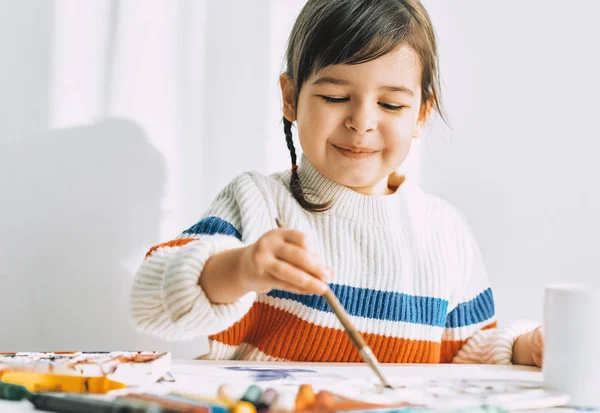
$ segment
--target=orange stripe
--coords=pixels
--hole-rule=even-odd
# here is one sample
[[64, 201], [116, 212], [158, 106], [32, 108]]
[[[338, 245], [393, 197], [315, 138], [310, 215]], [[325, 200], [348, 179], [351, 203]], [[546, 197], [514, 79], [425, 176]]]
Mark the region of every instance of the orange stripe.
[[181, 246], [185, 245], [190, 242], [198, 240], [197, 238], [183, 238], [181, 239], [177, 239], [169, 241], [168, 242], [156, 245], [150, 248], [145, 257], [146, 258], [149, 256], [156, 250], [163, 247], [168, 247]]
[[450, 341], [446, 340], [441, 342], [441, 346], [440, 363], [451, 363], [453, 358], [458, 352], [462, 346], [467, 340], [460, 340]]
[[490, 324], [483, 327], [482, 330], [494, 329], [497, 328], [497, 321], [495, 321], [491, 323]]
[[[362, 362], [361, 357], [343, 329], [318, 326], [302, 319], [288, 312], [256, 301], [250, 311], [239, 321], [226, 331], [208, 337], [212, 340], [232, 346], [238, 346], [244, 342], [252, 345], [270, 356], [296, 361], [339, 362]], [[385, 336], [371, 333], [363, 333], [363, 336], [381, 363], [437, 363], [440, 359], [440, 343], [435, 342]]]
[[[441, 342], [441, 346], [440, 363], [451, 363], [453, 358], [464, 344], [467, 340], [446, 340]], [[497, 321], [495, 321], [483, 327], [482, 326], [482, 330], [497, 328]]]

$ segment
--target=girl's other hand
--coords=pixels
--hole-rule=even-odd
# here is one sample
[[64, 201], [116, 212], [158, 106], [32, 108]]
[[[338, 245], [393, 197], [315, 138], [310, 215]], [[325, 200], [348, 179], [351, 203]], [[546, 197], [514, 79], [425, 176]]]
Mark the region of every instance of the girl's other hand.
[[534, 365], [538, 367], [542, 367], [543, 362], [544, 344], [542, 327], [540, 326], [534, 330], [518, 337], [513, 347], [513, 364], [526, 365]]
[[537, 367], [542, 367], [543, 359], [544, 344], [543, 333], [542, 327], [540, 326], [531, 332], [530, 341], [531, 354], [534, 362]]

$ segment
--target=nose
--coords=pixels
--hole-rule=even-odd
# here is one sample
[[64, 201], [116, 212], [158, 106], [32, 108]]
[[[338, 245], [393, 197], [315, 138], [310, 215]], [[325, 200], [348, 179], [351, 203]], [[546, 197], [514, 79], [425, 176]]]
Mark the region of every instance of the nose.
[[345, 121], [345, 126], [349, 129], [359, 133], [365, 133], [374, 131], [377, 127], [376, 111], [365, 102], [357, 104], [353, 107], [351, 112]]

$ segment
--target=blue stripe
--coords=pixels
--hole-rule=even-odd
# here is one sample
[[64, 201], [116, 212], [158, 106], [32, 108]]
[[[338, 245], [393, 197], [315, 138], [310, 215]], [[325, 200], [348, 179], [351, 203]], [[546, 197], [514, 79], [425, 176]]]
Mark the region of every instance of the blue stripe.
[[467, 326], [479, 323], [488, 320], [494, 316], [495, 312], [495, 307], [493, 295], [491, 288], [488, 288], [473, 299], [467, 302], [461, 303], [453, 310], [448, 315], [446, 323], [446, 328], [454, 328]]
[[217, 234], [232, 235], [241, 240], [241, 234], [233, 225], [226, 221], [218, 217], [212, 216], [203, 219], [188, 229], [182, 232], [186, 234], [211, 235]]
[[[448, 305], [448, 301], [438, 298], [419, 296], [414, 296], [401, 293], [375, 290], [344, 285], [333, 284], [329, 286], [350, 315], [381, 320], [397, 321], [443, 327], [445, 322]], [[279, 290], [273, 290], [267, 294], [272, 297], [292, 300], [319, 311], [332, 312], [322, 296], [296, 294]]]

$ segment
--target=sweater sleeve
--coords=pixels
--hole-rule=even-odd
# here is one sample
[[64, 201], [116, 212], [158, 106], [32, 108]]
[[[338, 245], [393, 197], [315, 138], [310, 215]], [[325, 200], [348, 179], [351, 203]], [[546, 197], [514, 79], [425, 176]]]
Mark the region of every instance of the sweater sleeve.
[[257, 294], [250, 292], [231, 304], [212, 304], [198, 283], [204, 264], [210, 257], [222, 251], [243, 247], [253, 242], [267, 230], [273, 227], [265, 203], [265, 196], [256, 184], [255, 179], [251, 174], [242, 174], [233, 180], [215, 199], [201, 220], [172, 240], [155, 246], [150, 249], [135, 275], [130, 294], [130, 319], [138, 332], [153, 335], [166, 340], [184, 340], [199, 336], [206, 336], [225, 330], [239, 320], [248, 312], [255, 300]]
[[538, 325], [529, 321], [521, 321], [513, 324], [506, 328], [498, 328], [496, 318], [494, 298], [487, 275], [480, 250], [470, 227], [465, 218], [460, 212], [453, 210], [451, 215], [446, 217], [445, 224], [446, 235], [451, 237], [456, 249], [454, 249], [454, 293], [449, 303], [449, 308], [442, 340], [440, 362], [484, 364], [510, 364], [512, 359], [512, 348], [518, 336], [533, 329]]

